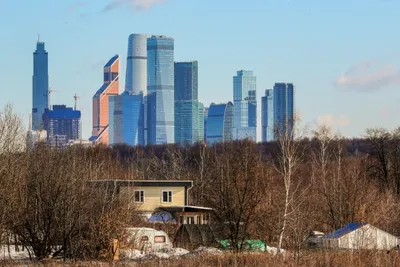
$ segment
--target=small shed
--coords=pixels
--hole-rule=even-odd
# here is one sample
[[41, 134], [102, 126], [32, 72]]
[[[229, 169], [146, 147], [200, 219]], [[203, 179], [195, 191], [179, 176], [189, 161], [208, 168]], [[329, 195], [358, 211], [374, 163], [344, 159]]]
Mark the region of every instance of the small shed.
[[324, 249], [325, 248], [357, 249], [369, 249], [386, 250], [390, 250], [397, 247], [397, 237], [367, 223], [361, 223], [353, 222], [355, 223], [350, 223], [329, 234], [325, 235], [322, 239]]
[[179, 247], [190, 249], [196, 248], [200, 246], [220, 246], [217, 240], [222, 240], [227, 238], [224, 233], [226, 233], [223, 226], [215, 224], [182, 224], [179, 228], [174, 239], [174, 246]]

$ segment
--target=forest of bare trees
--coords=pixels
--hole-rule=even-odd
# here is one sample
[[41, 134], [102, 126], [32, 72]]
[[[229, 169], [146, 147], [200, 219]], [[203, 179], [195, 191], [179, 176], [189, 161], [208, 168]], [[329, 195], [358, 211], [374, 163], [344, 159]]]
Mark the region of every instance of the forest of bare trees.
[[255, 238], [263, 240], [272, 245], [292, 251], [297, 258], [306, 247], [306, 237], [311, 230], [329, 232], [351, 222], [367, 222], [398, 236], [400, 232], [400, 212], [398, 203], [400, 198], [400, 128], [392, 131], [384, 129], [367, 129], [364, 138], [357, 140], [349, 140], [333, 134], [327, 126], [319, 126], [312, 132], [312, 138], [283, 135], [276, 142], [259, 144], [246, 140], [208, 146], [201, 144], [190, 146], [167, 145], [163, 146], [131, 147], [125, 145], [84, 147], [74, 146], [64, 149], [53, 149], [42, 143], [33, 148], [25, 147], [25, 134], [20, 117], [14, 114], [11, 106], [7, 106], [0, 121], [0, 239], [4, 244], [11, 240], [23, 247], [31, 247], [35, 257], [61, 256], [65, 258], [81, 259], [105, 257], [112, 239], [117, 237], [122, 227], [135, 225], [138, 221], [133, 207], [89, 186], [87, 181], [101, 179], [169, 179], [194, 180], [194, 186], [190, 193], [190, 205], [206, 206], [214, 209], [213, 221], [227, 224], [227, 236], [238, 253], [245, 238]]

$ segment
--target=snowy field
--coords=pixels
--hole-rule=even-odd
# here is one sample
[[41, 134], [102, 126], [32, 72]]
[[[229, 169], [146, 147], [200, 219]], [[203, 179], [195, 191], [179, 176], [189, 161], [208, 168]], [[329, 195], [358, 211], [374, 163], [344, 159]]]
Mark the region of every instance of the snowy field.
[[[181, 248], [174, 248], [161, 250], [156, 252], [152, 252], [146, 253], [142, 251], [135, 249], [120, 249], [120, 260], [132, 260], [134, 261], [139, 260], [166, 259], [171, 259], [181, 257], [185, 257], [196, 256], [201, 254], [214, 255], [221, 255], [227, 252], [216, 248], [210, 247], [202, 247], [202, 246], [192, 251]], [[29, 260], [30, 258], [27, 249], [22, 250], [22, 246], [17, 252], [12, 244], [11, 246], [0, 246], [0, 260], [5, 260], [9, 261], [16, 260], [16, 261], [23, 260]], [[267, 247], [267, 252], [271, 254], [277, 254], [277, 249], [272, 247]], [[31, 253], [31, 254], [33, 258], [33, 253]]]
[[[23, 247], [19, 246], [19, 251], [16, 251], [14, 245], [10, 245], [9, 247], [5, 245], [1, 246], [0, 247], [0, 260], [22, 260], [29, 259], [29, 253], [27, 249], [22, 250], [22, 248]], [[33, 255], [33, 253], [30, 254]]]

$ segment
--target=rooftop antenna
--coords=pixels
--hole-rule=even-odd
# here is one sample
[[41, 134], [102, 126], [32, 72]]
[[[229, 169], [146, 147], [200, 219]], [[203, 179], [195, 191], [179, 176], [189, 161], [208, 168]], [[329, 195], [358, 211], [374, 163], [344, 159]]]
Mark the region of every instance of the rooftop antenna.
[[40, 41], [40, 33], [38, 33], [38, 44]]
[[80, 97], [75, 93], [74, 97], [73, 95], [74, 101], [74, 110], [78, 109], [77, 108], [77, 101]]

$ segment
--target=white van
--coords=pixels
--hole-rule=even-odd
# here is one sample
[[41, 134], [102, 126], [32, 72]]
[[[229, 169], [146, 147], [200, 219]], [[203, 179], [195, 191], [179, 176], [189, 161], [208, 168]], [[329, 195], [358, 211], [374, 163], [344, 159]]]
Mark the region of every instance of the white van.
[[125, 228], [124, 231], [121, 245], [131, 248], [140, 250], [146, 252], [154, 252], [166, 249], [171, 249], [173, 246], [167, 234], [163, 231], [159, 231], [152, 228], [147, 228], [144, 227], [140, 228]]

